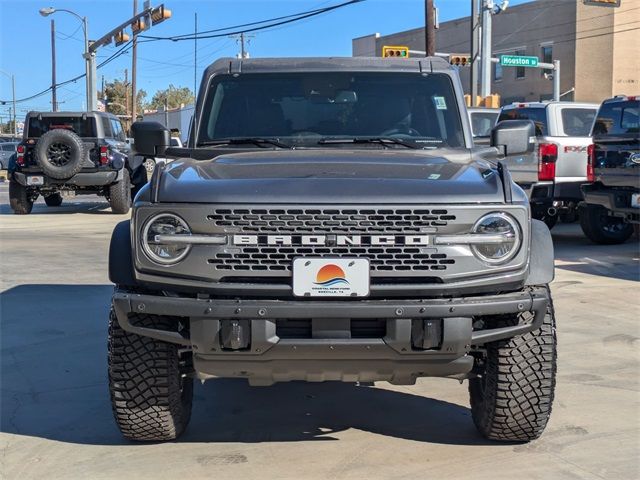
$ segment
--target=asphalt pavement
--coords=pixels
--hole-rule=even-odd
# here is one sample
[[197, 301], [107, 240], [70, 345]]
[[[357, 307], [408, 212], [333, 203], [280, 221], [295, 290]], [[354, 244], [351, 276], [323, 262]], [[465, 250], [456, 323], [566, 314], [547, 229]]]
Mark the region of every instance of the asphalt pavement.
[[128, 216], [113, 215], [104, 199], [93, 197], [65, 199], [62, 207], [48, 208], [40, 200], [30, 216], [14, 216], [8, 207], [7, 183], [0, 183], [0, 479], [167, 479], [171, 478], [314, 479], [579, 479], [640, 479], [640, 257], [638, 236], [621, 246], [597, 246], [586, 240], [577, 224], [559, 224], [553, 231], [556, 254], [556, 280], [551, 284], [557, 313], [559, 346], [558, 380], [552, 418], [542, 438], [529, 444], [502, 444], [486, 441], [477, 433], [471, 420], [466, 383], [445, 379], [420, 379], [415, 386], [393, 386], [381, 381], [372, 386], [335, 383], [314, 384], [292, 383], [250, 388], [243, 380], [220, 379], [197, 385], [191, 424], [178, 442], [139, 445], [122, 438], [113, 421], [107, 387], [106, 357], [107, 317], [112, 286], [107, 277], [107, 253], [111, 229]]

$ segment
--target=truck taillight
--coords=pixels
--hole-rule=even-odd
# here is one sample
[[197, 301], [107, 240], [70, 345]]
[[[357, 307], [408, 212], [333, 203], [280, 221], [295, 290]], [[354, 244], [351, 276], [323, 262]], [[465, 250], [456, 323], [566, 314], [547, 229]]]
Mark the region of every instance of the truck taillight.
[[25, 159], [24, 157], [25, 153], [25, 149], [24, 145], [18, 145], [16, 148], [16, 161], [18, 165], [23, 166], [24, 166]]
[[558, 155], [558, 148], [556, 144], [552, 143], [540, 143], [538, 149], [538, 177], [539, 181], [552, 181], [555, 179], [556, 163]]
[[109, 160], [108, 155], [108, 146], [100, 146], [100, 165], [104, 165], [108, 164]]
[[595, 164], [595, 144], [590, 144], [587, 148], [588, 161], [587, 162], [587, 182], [595, 182], [595, 172], [594, 168]]

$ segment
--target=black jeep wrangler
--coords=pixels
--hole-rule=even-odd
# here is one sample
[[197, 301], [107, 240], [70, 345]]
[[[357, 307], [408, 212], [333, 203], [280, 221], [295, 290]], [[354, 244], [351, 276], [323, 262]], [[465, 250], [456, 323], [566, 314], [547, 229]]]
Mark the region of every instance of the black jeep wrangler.
[[62, 202], [61, 192], [73, 192], [77, 194], [99, 194], [107, 198], [114, 213], [123, 214], [129, 211], [133, 195], [146, 183], [146, 174], [140, 158], [136, 160], [128, 155], [130, 147], [119, 119], [112, 114], [100, 112], [32, 112], [26, 116], [23, 138], [9, 164], [9, 184], [10, 206], [16, 214], [29, 214], [37, 197], [41, 194], [48, 206], [59, 206]]
[[499, 441], [528, 441], [540, 436], [549, 418], [554, 393], [556, 366], [555, 318], [549, 287], [555, 269], [550, 232], [543, 222], [532, 219], [528, 199], [501, 162], [505, 154], [522, 155], [533, 151], [534, 124], [529, 120], [504, 121], [492, 130], [491, 145], [475, 147], [457, 72], [443, 59], [358, 58], [220, 59], [205, 71], [187, 148], [171, 148], [169, 132], [157, 122], [142, 122], [132, 125], [135, 149], [141, 156], [174, 158], [170, 164], [158, 164], [149, 183], [137, 194], [131, 220], [120, 223], [113, 232], [109, 260], [110, 278], [115, 284], [109, 330], [109, 380], [115, 420], [126, 437], [138, 440], [172, 440], [184, 430], [191, 415], [194, 378], [243, 377], [255, 386], [295, 380], [322, 381], [414, 383], [418, 377], [433, 376], [468, 379], [472, 417], [481, 434]]
[[604, 101], [598, 111], [592, 132], [593, 144], [588, 147], [588, 180], [592, 183], [581, 186], [585, 201], [581, 205], [580, 220], [582, 229], [587, 237], [595, 243], [604, 244], [617, 244], [625, 242], [633, 233], [635, 225], [640, 224], [640, 101], [638, 97], [618, 96]]

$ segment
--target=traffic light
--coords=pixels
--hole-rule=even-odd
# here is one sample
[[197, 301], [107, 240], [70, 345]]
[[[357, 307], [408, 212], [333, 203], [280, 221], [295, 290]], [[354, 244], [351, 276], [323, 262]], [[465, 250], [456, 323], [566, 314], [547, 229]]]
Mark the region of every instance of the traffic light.
[[389, 58], [393, 57], [404, 58], [409, 58], [409, 47], [405, 46], [383, 46], [382, 51], [382, 57]]
[[500, 108], [500, 95], [498, 94], [492, 94], [482, 98], [481, 102], [481, 106], [488, 108]]
[[115, 42], [115, 46], [119, 46], [129, 41], [130, 37], [128, 34], [123, 31], [119, 31], [114, 37]]
[[452, 65], [462, 67], [471, 66], [472, 60], [470, 54], [449, 54], [449, 63]]
[[152, 25], [156, 25], [170, 18], [172, 14], [170, 9], [165, 8], [164, 3], [158, 7], [154, 8], [151, 12]]
[[131, 24], [132, 33], [133, 32], [135, 34], [139, 34], [138, 33], [148, 29], [149, 28], [147, 23], [146, 23], [144, 18], [140, 18], [136, 20]]

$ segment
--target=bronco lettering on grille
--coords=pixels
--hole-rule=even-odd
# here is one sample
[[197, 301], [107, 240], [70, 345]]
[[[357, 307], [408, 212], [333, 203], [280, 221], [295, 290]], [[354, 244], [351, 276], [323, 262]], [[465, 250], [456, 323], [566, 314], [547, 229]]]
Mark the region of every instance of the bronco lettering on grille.
[[286, 246], [297, 245], [305, 245], [309, 246], [318, 245], [400, 245], [426, 246], [431, 244], [431, 239], [429, 235], [233, 235], [233, 245], [282, 245]]

